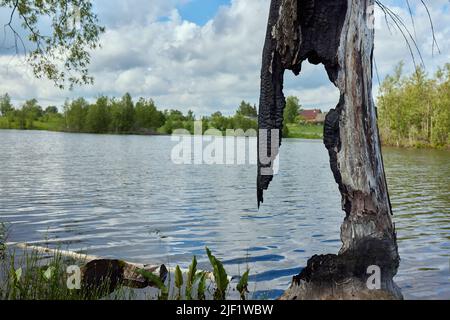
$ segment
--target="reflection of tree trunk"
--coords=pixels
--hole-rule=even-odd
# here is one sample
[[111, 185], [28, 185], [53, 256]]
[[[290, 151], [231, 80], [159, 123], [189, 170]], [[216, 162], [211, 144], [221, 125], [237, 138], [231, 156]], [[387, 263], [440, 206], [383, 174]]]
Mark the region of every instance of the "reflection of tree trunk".
[[[285, 299], [332, 298], [377, 298], [381, 297], [402, 298], [392, 279], [397, 270], [399, 261], [395, 230], [391, 217], [391, 209], [384, 170], [376, 118], [376, 112], [372, 96], [372, 59], [374, 43], [374, 33], [369, 24], [371, 18], [368, 14], [375, 0], [272, 0], [263, 58], [261, 96], [259, 121], [260, 129], [282, 129], [285, 102], [282, 90], [284, 71], [288, 69], [299, 75], [303, 61], [308, 59], [310, 63], [324, 65], [331, 81], [339, 88], [341, 95], [339, 103], [326, 117], [324, 142], [329, 152], [331, 168], [342, 195], [342, 202], [346, 217], [341, 229], [343, 247], [338, 255], [315, 256], [308, 263], [308, 267], [295, 279], [292, 286], [285, 295]], [[380, 266], [383, 291], [370, 291], [367, 287], [367, 268], [372, 265]], [[261, 175], [266, 166], [260, 162], [258, 174], [258, 200], [263, 202], [263, 190], [267, 189], [272, 179], [272, 175]], [[266, 143], [270, 146], [271, 142], [260, 139], [260, 146]], [[276, 154], [272, 154], [270, 158], [275, 159]]]

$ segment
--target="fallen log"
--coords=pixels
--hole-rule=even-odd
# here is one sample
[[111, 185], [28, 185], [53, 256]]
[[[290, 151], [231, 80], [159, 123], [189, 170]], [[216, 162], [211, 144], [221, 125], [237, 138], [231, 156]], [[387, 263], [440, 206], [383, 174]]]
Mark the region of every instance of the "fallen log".
[[[13, 245], [20, 249], [53, 256], [58, 256], [73, 259], [83, 264], [81, 267], [82, 287], [95, 292], [95, 288], [104, 287], [105, 279], [108, 284], [110, 294], [120, 285], [137, 289], [143, 289], [149, 287], [156, 287], [156, 285], [144, 277], [141, 273], [142, 269], [157, 276], [164, 284], [169, 273], [174, 274], [176, 269], [168, 267], [164, 265], [155, 265], [138, 263], [115, 259], [107, 259], [98, 256], [79, 253], [67, 250], [55, 249], [45, 247], [29, 245], [25, 243], [8, 244]], [[207, 279], [214, 281], [214, 274], [208, 271], [200, 271], [205, 273]], [[179, 268], [184, 275], [188, 273], [187, 269]], [[232, 277], [228, 277], [229, 282]]]
[[[81, 272], [81, 278], [82, 290], [86, 292], [96, 292], [99, 287], [112, 294], [119, 286], [125, 286], [130, 288], [141, 289], [149, 287], [155, 287], [155, 284], [144, 277], [141, 273], [142, 269], [155, 275], [163, 282], [165, 282], [169, 271], [164, 264], [160, 265], [149, 265], [131, 262], [115, 259], [107, 259], [97, 256], [84, 254], [66, 250], [54, 249], [44, 247], [29, 245], [25, 243], [16, 243], [16, 247], [25, 251], [32, 251], [36, 253], [62, 257], [72, 259], [83, 264], [80, 268]], [[107, 288], [104, 287], [107, 283]]]
[[37, 253], [53, 255], [54, 256], [59, 255], [67, 258], [71, 258], [78, 261], [90, 262], [91, 261], [101, 259], [101, 258], [93, 255], [89, 255], [75, 252], [66, 250], [57, 249], [53, 249], [45, 247], [29, 245], [25, 243], [8, 243], [8, 245], [13, 245], [20, 249], [27, 251], [33, 251]]

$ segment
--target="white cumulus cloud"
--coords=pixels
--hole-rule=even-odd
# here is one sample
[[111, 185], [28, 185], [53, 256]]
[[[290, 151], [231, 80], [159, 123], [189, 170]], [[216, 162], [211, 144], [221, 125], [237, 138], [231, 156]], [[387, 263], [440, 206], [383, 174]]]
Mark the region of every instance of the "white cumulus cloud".
[[[136, 98], [140, 96], [153, 98], [160, 108], [175, 108], [185, 111], [191, 109], [201, 116], [219, 110], [226, 114], [233, 113], [242, 99], [258, 103], [261, 58], [270, 0], [233, 0], [229, 6], [222, 6], [213, 19], [202, 26], [182, 19], [175, 6], [184, 0], [154, 0], [150, 2], [144, 0], [112, 1], [100, 0], [94, 4], [102, 22], [108, 29], [102, 37], [103, 48], [93, 53], [91, 71], [96, 80], [93, 86], [77, 88], [73, 91], [60, 91], [47, 81], [34, 79], [22, 58], [0, 53], [0, 93], [8, 91], [17, 104], [33, 96], [43, 103], [61, 105], [65, 99], [81, 96], [93, 99], [101, 94], [118, 97], [129, 91]], [[418, 1], [411, 1], [414, 5], [416, 35], [428, 70], [433, 73], [437, 66], [450, 61], [448, 40], [450, 36], [450, 29], [447, 0], [435, 0], [429, 7], [434, 20], [437, 39], [442, 53], [431, 57], [432, 41], [427, 13]], [[285, 94], [297, 94], [306, 107], [332, 108], [337, 102], [337, 92], [329, 82], [323, 67], [305, 66], [300, 77], [286, 76]], [[380, 76], [385, 77], [401, 59], [406, 61], [409, 70], [413, 70], [408, 49], [398, 31], [390, 31], [382, 22], [376, 32], [376, 59]], [[410, 24], [406, 8], [396, 6], [397, 1], [391, 1], [392, 9], [404, 16], [406, 22]], [[0, 9], [0, 18], [4, 16]]]

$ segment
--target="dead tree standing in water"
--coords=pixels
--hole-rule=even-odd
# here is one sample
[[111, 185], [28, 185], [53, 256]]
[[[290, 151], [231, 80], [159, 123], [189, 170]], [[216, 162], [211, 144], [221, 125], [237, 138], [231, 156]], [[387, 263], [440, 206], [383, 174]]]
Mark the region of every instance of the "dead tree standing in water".
[[[372, 65], [374, 45], [374, 30], [371, 23], [374, 0], [272, 0], [263, 57], [259, 123], [258, 202], [263, 202], [263, 193], [268, 187], [273, 177], [271, 170], [277, 157], [281, 134], [285, 101], [283, 93], [283, 79], [285, 70], [292, 70], [296, 75], [300, 74], [303, 61], [307, 60], [313, 64], [323, 64], [330, 79], [340, 90], [340, 100], [336, 108], [330, 111], [326, 119], [324, 137], [324, 143], [329, 152], [331, 168], [342, 195], [342, 207], [346, 214], [341, 230], [342, 248], [338, 255], [315, 256], [309, 260], [308, 265], [294, 280], [292, 285], [282, 299], [334, 299], [385, 298], [402, 299], [401, 292], [393, 281], [399, 265], [399, 259], [395, 229], [392, 220], [392, 211], [386, 182], [377, 122], [377, 116], [372, 94]], [[376, 267], [380, 272], [381, 288], [367, 286], [370, 271], [377, 273]]]

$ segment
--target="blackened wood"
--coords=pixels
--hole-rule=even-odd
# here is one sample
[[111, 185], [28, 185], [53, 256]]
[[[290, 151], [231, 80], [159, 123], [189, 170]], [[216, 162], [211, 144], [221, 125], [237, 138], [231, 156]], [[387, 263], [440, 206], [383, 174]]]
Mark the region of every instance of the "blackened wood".
[[[330, 80], [340, 91], [340, 100], [335, 109], [331, 110], [326, 118], [324, 132], [324, 143], [329, 153], [331, 169], [342, 197], [342, 208], [347, 214], [341, 229], [342, 248], [339, 255], [332, 260], [338, 270], [345, 269], [354, 270], [354, 262], [347, 263], [341, 257], [357, 256], [364, 253], [355, 248], [362, 248], [374, 244], [373, 239], [384, 245], [378, 250], [371, 250], [373, 254], [383, 254], [383, 258], [378, 257], [391, 278], [395, 275], [399, 261], [395, 229], [391, 218], [392, 212], [385, 175], [377, 123], [376, 111], [372, 95], [372, 64], [374, 44], [374, 31], [370, 24], [372, 17], [367, 16], [375, 0], [272, 0], [262, 62], [259, 126], [261, 132], [269, 131], [268, 140], [259, 138], [259, 151], [268, 150], [271, 162], [263, 163], [259, 154], [257, 187], [258, 191], [258, 203], [263, 202], [263, 194], [268, 188], [274, 176], [266, 171], [272, 167], [279, 151], [271, 147], [273, 143], [280, 145], [281, 141], [270, 141], [270, 130], [282, 130], [285, 101], [283, 93], [283, 79], [285, 70], [291, 70], [297, 75], [301, 73], [302, 63], [306, 60], [314, 64], [323, 64]], [[392, 296], [398, 297], [398, 293], [387, 279], [385, 288], [392, 291]], [[355, 274], [355, 278], [363, 284], [363, 279]], [[352, 258], [347, 261], [356, 261]]]

